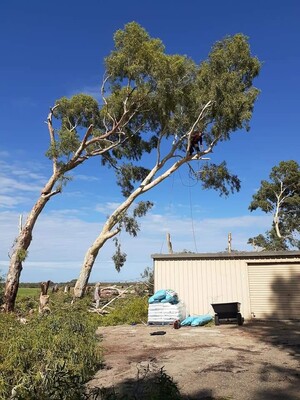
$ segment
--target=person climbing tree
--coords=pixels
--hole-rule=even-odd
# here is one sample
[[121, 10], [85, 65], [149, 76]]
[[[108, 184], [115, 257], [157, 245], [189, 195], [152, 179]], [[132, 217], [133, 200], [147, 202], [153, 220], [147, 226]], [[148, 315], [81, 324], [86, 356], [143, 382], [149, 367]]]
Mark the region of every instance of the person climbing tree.
[[[202, 134], [203, 134], [200, 130], [196, 130], [191, 134], [187, 150], [187, 152], [190, 156], [192, 155], [194, 151], [199, 152], [203, 149], [203, 141]], [[199, 146], [200, 143], [200, 148]]]

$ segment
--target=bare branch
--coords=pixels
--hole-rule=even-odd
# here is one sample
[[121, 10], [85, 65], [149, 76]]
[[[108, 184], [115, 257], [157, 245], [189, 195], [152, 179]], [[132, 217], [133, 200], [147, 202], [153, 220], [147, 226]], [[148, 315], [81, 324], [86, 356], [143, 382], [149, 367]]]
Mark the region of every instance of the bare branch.
[[107, 104], [107, 101], [104, 95], [105, 87], [105, 86], [107, 82], [111, 76], [112, 75], [108, 75], [104, 78], [103, 76], [103, 82], [101, 86], [101, 94], [104, 104], [108, 105]]
[[191, 134], [194, 130], [196, 126], [199, 122], [200, 120], [204, 118], [204, 115], [203, 115], [207, 108], [211, 106], [212, 105], [212, 101], [210, 99], [204, 106], [200, 112], [197, 118], [192, 126], [190, 130], [186, 135], [186, 136], [190, 136]]
[[102, 122], [103, 120], [103, 124], [105, 128], [106, 132], [107, 133], [109, 129], [106, 123], [106, 119], [104, 115]]
[[[47, 122], [50, 138], [50, 142], [53, 149], [54, 149], [55, 145], [55, 134], [53, 126], [52, 121], [54, 111], [58, 106], [59, 108], [59, 104], [56, 104], [54, 107], [50, 108], [50, 111], [47, 118]], [[55, 154], [52, 159], [53, 161], [53, 172], [56, 173], [57, 169], [57, 158]]]
[[77, 121], [73, 127], [70, 120], [68, 117], [68, 122], [70, 127], [69, 131], [71, 132], [77, 128], [78, 124]]
[[76, 159], [80, 156], [83, 150], [85, 149], [87, 144], [86, 144], [89, 137], [92, 133], [94, 126], [92, 123], [88, 128], [79, 147], [76, 152], [72, 158], [73, 159], [75, 160]]
[[61, 189], [57, 189], [53, 191], [52, 191], [49, 193], [42, 193], [42, 197], [45, 197], [43, 198], [48, 199], [53, 196], [59, 193], [61, 193]]
[[[101, 96], [103, 101], [105, 105], [107, 110], [107, 114], [112, 121], [114, 125], [116, 122], [115, 118], [111, 115], [108, 109], [108, 103], [104, 95], [105, 87], [105, 86], [107, 82], [111, 76], [112, 75], [107, 75], [103, 80], [103, 82], [101, 86]], [[106, 124], [104, 124], [105, 126], [106, 128]]]
[[104, 236], [106, 240], [107, 240], [113, 237], [119, 233], [120, 233], [121, 229], [122, 228], [116, 228], [115, 230], [106, 232]]
[[127, 110], [127, 103], [132, 94], [136, 88], [137, 87], [133, 87], [129, 93], [126, 97], [123, 103], [124, 114]]
[[[179, 138], [178, 143], [173, 143], [174, 151], [179, 145], [179, 143], [182, 143], [188, 136], [188, 140], [190, 140], [192, 132], [194, 131], [196, 126], [199, 122], [201, 120], [205, 117], [205, 116], [204, 112], [212, 105], [213, 101], [209, 100], [203, 107], [200, 112], [198, 116], [190, 129], [187, 133], [183, 135]], [[221, 137], [219, 137], [213, 141], [209, 148], [206, 152], [203, 152], [203, 154], [205, 154], [211, 151], [212, 148], [219, 139]]]
[[72, 132], [77, 128], [78, 124], [76, 124], [70, 129], [68, 130], [71, 132]]
[[273, 221], [275, 226], [275, 230], [278, 237], [281, 238], [283, 238], [282, 237], [279, 226], [279, 217], [280, 207], [289, 196], [290, 195], [284, 196], [283, 195], [286, 188], [283, 187], [283, 183], [284, 182], [280, 181], [280, 192], [278, 195], [275, 191], [274, 193], [277, 200], [276, 205], [275, 212], [273, 217]]

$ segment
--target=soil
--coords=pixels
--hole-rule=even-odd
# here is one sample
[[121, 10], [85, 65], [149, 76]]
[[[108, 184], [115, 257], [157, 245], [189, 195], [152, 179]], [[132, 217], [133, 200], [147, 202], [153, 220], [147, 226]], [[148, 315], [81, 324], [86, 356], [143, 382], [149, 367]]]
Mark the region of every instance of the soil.
[[[104, 368], [98, 371], [93, 380], [89, 382], [88, 387], [114, 388], [117, 393], [128, 393], [138, 389], [137, 382], [152, 382], [163, 371], [174, 380], [182, 397], [187, 399], [262, 400], [300, 400], [300, 373], [299, 369], [300, 353], [300, 323], [282, 322], [263, 323], [256, 321], [239, 326], [234, 324], [223, 324], [219, 326], [193, 327], [183, 327], [176, 329], [171, 326], [148, 326], [144, 325], [105, 327], [99, 328], [98, 333], [101, 337], [105, 363]], [[143, 399], [143, 394], [135, 394], [135, 399]], [[155, 332], [166, 333], [159, 335], [150, 335]]]

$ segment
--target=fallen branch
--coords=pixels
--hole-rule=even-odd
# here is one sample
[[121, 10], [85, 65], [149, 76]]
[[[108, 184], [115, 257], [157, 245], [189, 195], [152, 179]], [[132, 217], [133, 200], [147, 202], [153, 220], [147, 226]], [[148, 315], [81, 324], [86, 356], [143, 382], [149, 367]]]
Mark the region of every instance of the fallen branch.
[[112, 299], [97, 311], [101, 312], [107, 307], [115, 300], [120, 297], [134, 285], [130, 285], [132, 286], [128, 286], [126, 289], [121, 292], [120, 293], [120, 294]]

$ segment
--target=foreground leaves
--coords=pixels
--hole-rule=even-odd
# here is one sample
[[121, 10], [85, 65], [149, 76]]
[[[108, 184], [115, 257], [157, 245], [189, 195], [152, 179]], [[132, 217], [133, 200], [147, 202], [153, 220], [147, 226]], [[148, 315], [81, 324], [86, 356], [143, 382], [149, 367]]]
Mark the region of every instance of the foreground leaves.
[[62, 308], [54, 309], [51, 314], [42, 316], [34, 316], [28, 319], [26, 324], [22, 324], [14, 315], [1, 315], [0, 326], [0, 399], [6, 399], [11, 398], [21, 400], [33, 399], [37, 400], [52, 399], [74, 400], [83, 398], [84, 384], [101, 366], [101, 352], [95, 332], [98, 325], [96, 318], [80, 308], [80, 304], [73, 306], [66, 304]]

